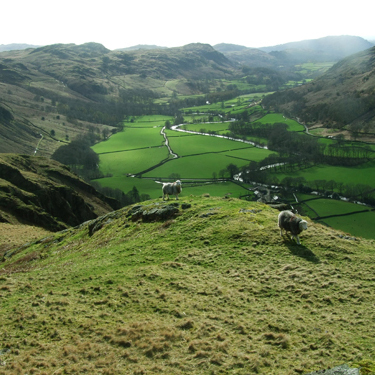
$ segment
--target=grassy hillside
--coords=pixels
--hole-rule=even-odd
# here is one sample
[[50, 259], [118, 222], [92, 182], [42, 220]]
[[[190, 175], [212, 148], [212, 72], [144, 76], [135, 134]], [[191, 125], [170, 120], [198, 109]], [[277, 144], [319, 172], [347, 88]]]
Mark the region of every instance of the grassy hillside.
[[309, 229], [301, 235], [301, 247], [280, 235], [276, 225], [278, 211], [265, 205], [224, 198], [203, 196], [187, 196], [183, 194], [178, 202], [149, 201], [143, 206], [128, 207], [64, 232], [60, 232], [21, 248], [0, 264], [1, 363], [0, 374], [32, 373], [41, 374], [95, 373], [100, 374], [217, 374], [221, 373], [244, 374], [260, 373], [275, 374], [305, 373], [345, 363], [358, 367], [363, 364], [369, 369], [375, 354], [374, 343], [373, 305], [375, 285], [373, 256], [375, 249], [375, 242], [346, 236], [342, 233], [308, 221]]

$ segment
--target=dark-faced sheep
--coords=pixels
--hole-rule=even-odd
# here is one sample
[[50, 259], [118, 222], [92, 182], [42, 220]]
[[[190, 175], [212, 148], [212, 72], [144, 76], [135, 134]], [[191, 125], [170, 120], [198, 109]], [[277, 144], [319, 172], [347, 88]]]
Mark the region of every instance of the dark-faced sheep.
[[298, 217], [292, 212], [287, 210], [288, 211], [281, 211], [278, 217], [278, 225], [280, 229], [280, 235], [283, 236], [283, 230], [292, 234], [291, 239], [296, 239], [297, 244], [300, 245], [299, 235], [302, 231], [307, 229], [307, 221], [304, 220]]
[[172, 183], [163, 183], [162, 189], [163, 195], [163, 199], [164, 201], [166, 196], [167, 197], [169, 201], [169, 195], [174, 195], [176, 196], [176, 200], [178, 200], [178, 195], [181, 193], [182, 189], [181, 181], [179, 180], [176, 181]]

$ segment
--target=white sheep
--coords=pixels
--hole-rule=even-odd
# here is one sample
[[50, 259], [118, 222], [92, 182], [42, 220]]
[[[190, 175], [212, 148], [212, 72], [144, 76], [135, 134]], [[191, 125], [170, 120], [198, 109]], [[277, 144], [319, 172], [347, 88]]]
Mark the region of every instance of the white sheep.
[[283, 230], [292, 234], [291, 239], [296, 239], [297, 244], [300, 245], [299, 235], [302, 231], [307, 229], [307, 221], [304, 220], [298, 217], [290, 211], [286, 210], [287, 211], [281, 211], [278, 217], [278, 225], [280, 229], [280, 235], [283, 236]]
[[168, 199], [169, 201], [169, 195], [174, 195], [176, 196], [176, 200], [178, 200], [178, 195], [181, 193], [182, 189], [181, 181], [179, 180], [176, 181], [172, 183], [163, 183], [162, 189], [163, 195], [163, 200], [165, 200], [166, 195]]

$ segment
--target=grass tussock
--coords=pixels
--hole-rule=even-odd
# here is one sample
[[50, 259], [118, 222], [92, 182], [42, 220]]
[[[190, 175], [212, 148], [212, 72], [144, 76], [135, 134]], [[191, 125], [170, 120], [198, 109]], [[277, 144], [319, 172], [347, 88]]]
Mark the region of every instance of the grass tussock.
[[189, 197], [180, 200], [193, 205], [161, 229], [161, 223], [127, 222], [127, 209], [123, 209], [123, 214], [90, 236], [85, 226], [57, 235], [55, 241], [30, 245], [0, 265], [1, 337], [0, 374], [69, 374], [84, 373], [107, 374], [182, 374], [257, 373], [278, 374], [305, 373], [346, 363], [363, 367], [366, 374], [375, 373], [371, 360], [374, 356], [373, 302], [375, 297], [374, 256], [375, 246], [370, 240], [344, 240], [332, 229], [316, 225], [301, 235], [301, 246], [279, 235], [276, 222], [278, 212], [268, 206], [236, 200], [207, 197]]

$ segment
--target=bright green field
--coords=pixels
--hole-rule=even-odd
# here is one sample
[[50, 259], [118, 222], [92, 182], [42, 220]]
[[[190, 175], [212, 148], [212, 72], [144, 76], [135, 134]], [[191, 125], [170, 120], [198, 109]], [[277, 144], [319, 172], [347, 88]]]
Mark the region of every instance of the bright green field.
[[183, 190], [181, 196], [193, 195], [197, 196], [205, 194], [210, 194], [210, 196], [230, 196], [236, 198], [238, 198], [243, 195], [250, 194], [252, 193], [248, 190], [234, 183], [230, 182], [223, 182], [219, 183], [207, 183], [200, 185], [195, 184], [184, 186], [183, 184]]
[[91, 148], [98, 154], [128, 150], [133, 150], [139, 148], [161, 146], [164, 141], [164, 137], [160, 134], [161, 128], [124, 128], [124, 130], [111, 136], [108, 140], [98, 143]]
[[[207, 114], [194, 114], [190, 115], [183, 115], [184, 123], [191, 123], [193, 124], [200, 121], [201, 124], [206, 123], [209, 121], [209, 117]], [[210, 120], [214, 122], [220, 122], [221, 120], [219, 116], [210, 116], [211, 117]]]
[[157, 183], [151, 179], [147, 179], [135, 178], [123, 176], [116, 176], [118, 177], [102, 178], [95, 181], [99, 183], [104, 187], [108, 187], [114, 189], [121, 189], [124, 193], [128, 193], [135, 186], [138, 190], [140, 194], [146, 194], [150, 195], [151, 199], [155, 199], [161, 196], [161, 185]]
[[185, 129], [190, 131], [199, 132], [203, 129], [207, 132], [210, 131], [220, 132], [223, 131], [228, 131], [229, 124], [228, 122], [225, 122], [221, 123], [209, 123], [193, 124], [189, 124], [185, 126]]
[[140, 116], [133, 119], [133, 122], [127, 122], [126, 121], [125, 126], [136, 127], [146, 127], [163, 126], [167, 120], [173, 122], [173, 117], [171, 116], [159, 115], [146, 115], [144, 116]]
[[[228, 151], [236, 149], [249, 147], [249, 145], [244, 143], [221, 138], [212, 136], [197, 135], [193, 135], [189, 137], [170, 138], [169, 141], [170, 146], [174, 152], [180, 156], [192, 155], [197, 154], [212, 152], [219, 152]], [[167, 134], [169, 135], [169, 131]]]
[[100, 155], [100, 171], [105, 174], [111, 174], [115, 177], [124, 176], [131, 174], [138, 173], [156, 164], [164, 159], [168, 158], [168, 152], [166, 147], [162, 147], [158, 148], [153, 148], [142, 150], [136, 150], [104, 154]]
[[373, 239], [374, 235], [375, 211], [369, 211], [362, 213], [354, 214], [349, 216], [328, 218], [322, 220], [328, 225], [335, 229], [341, 230], [352, 235], [369, 239]]
[[241, 159], [247, 160], [248, 162], [253, 161], [259, 162], [260, 161], [264, 159], [271, 154], [275, 153], [266, 149], [261, 149], [254, 147], [249, 147], [243, 149], [226, 152], [225, 151], [225, 155], [233, 158], [232, 163], [237, 165], [236, 158]]
[[288, 125], [288, 130], [291, 131], [305, 131], [304, 126], [300, 124], [296, 121], [288, 118], [285, 118], [282, 114], [276, 113], [272, 113], [274, 114], [268, 114], [256, 121], [264, 124], [269, 123], [269, 124], [273, 124], [277, 122], [284, 123]]
[[[306, 215], [312, 218], [318, 216], [322, 217], [322, 220], [318, 220], [318, 222], [327, 224], [333, 228], [341, 230], [352, 235], [369, 239], [374, 238], [374, 232], [375, 212], [371, 212], [364, 206], [348, 202], [338, 200], [323, 198], [308, 200], [315, 197], [313, 195], [301, 194], [297, 194]], [[337, 215], [342, 215], [363, 210], [367, 210], [367, 212], [359, 213], [355, 213], [351, 215], [326, 218], [324, 216]]]
[[322, 198], [320, 199], [312, 200], [305, 203], [315, 210], [321, 218], [322, 217], [332, 215], [332, 214], [339, 215], [345, 214], [366, 209], [366, 207], [352, 203], [333, 199]]
[[[100, 183], [104, 187], [108, 187], [121, 190], [125, 193], [128, 193], [135, 186], [141, 194], [148, 194], [152, 199], [156, 199], [162, 197], [161, 188], [162, 184], [159, 183], [152, 179], [132, 178], [133, 177], [118, 176], [120, 177], [104, 178], [96, 181]], [[250, 191], [232, 182], [207, 183], [203, 182], [200, 184], [190, 184], [183, 181], [182, 184], [183, 188], [180, 197], [191, 195], [199, 196], [207, 193], [213, 196], [222, 196], [229, 195], [236, 198], [242, 195], [251, 194]]]
[[373, 186], [375, 186], [375, 162], [369, 162], [363, 165], [352, 167], [330, 166], [316, 166], [303, 170], [295, 171], [291, 173], [276, 174], [280, 181], [285, 177], [304, 177], [306, 181], [323, 180], [329, 181], [332, 180], [346, 184], [363, 184]]
[[173, 173], [177, 173], [183, 178], [204, 178], [202, 179], [212, 178], [215, 171], [218, 177], [220, 170], [225, 169], [227, 165], [232, 163], [240, 167], [248, 164], [247, 160], [234, 159], [222, 153], [216, 154], [209, 154], [186, 157], [171, 160], [159, 167], [143, 175], [144, 177], [161, 178], [166, 178]]

